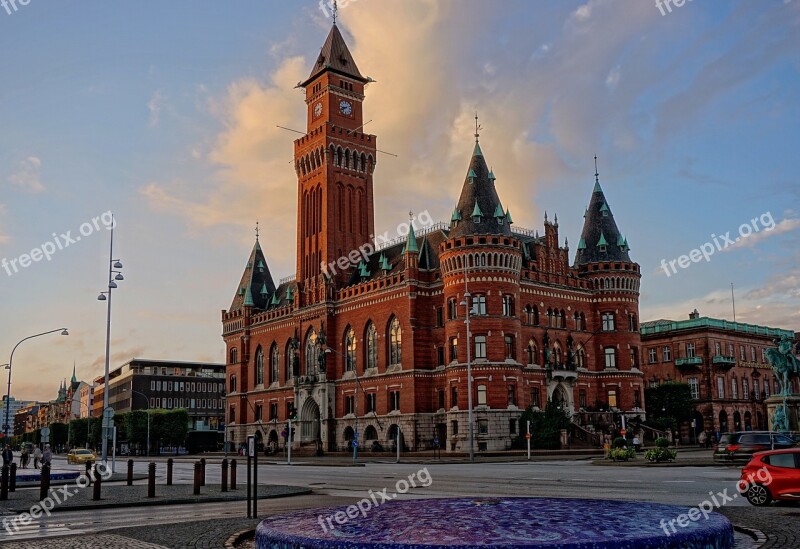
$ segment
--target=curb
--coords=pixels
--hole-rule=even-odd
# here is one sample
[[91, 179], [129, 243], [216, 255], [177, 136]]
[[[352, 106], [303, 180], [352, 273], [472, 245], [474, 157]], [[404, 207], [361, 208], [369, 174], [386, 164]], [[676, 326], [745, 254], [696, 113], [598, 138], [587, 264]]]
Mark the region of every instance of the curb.
[[719, 466], [722, 464], [703, 462], [693, 463], [684, 461], [680, 462], [659, 463], [642, 461], [616, 462], [603, 459], [592, 461], [592, 465], [599, 466], [622, 467], [642, 467], [646, 468], [655, 467], [712, 467]]
[[754, 543], [756, 547], [761, 547], [768, 539], [766, 535], [762, 531], [749, 527], [742, 526], [737, 524], [733, 524], [734, 530], [754, 538], [753, 544]]
[[[188, 504], [217, 503], [246, 501], [246, 496], [231, 498], [225, 498], [216, 496], [205, 498], [201, 497], [179, 498], [157, 500], [137, 500], [130, 502], [113, 502], [105, 504], [95, 504], [66, 506], [57, 506], [50, 510], [51, 513], [59, 512], [80, 511], [135, 507], [143, 507]], [[314, 490], [308, 489], [301, 489], [294, 492], [281, 494], [269, 495], [262, 495], [258, 497], [259, 500], [274, 499], [312, 494]], [[9, 508], [8, 512], [15, 514], [27, 513], [29, 509], [20, 510], [15, 508]]]
[[255, 529], [248, 529], [235, 533], [229, 537], [226, 541], [224, 545], [224, 549], [235, 549], [237, 545], [245, 539], [255, 535]]

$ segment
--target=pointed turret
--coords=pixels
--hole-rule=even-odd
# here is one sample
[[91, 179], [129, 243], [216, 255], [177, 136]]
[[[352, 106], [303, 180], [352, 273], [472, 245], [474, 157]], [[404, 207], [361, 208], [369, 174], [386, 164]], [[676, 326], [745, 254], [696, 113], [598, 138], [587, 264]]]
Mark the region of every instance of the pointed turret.
[[418, 253], [419, 249], [413, 225], [413, 223], [409, 223], [409, 232], [407, 237], [407, 241], [405, 247], [405, 253], [411, 252]]
[[494, 175], [489, 170], [483, 153], [477, 139], [458, 203], [451, 217], [451, 225], [450, 238], [473, 234], [499, 234], [510, 235], [511, 231], [494, 184]]
[[312, 70], [308, 78], [299, 84], [300, 87], [305, 87], [322, 73], [326, 71], [330, 71], [342, 75], [350, 77], [365, 83], [370, 80], [364, 77], [360, 72], [347, 46], [337, 25], [334, 24], [331, 29]]
[[270, 296], [274, 294], [276, 289], [263, 252], [257, 238], [229, 311], [230, 312], [239, 310], [246, 305], [258, 309], [266, 309], [269, 303]]
[[584, 265], [589, 263], [610, 261], [631, 262], [628, 252], [627, 242], [618, 229], [612, 213], [599, 182], [599, 175], [596, 170], [596, 180], [588, 208], [584, 217], [584, 224], [575, 258], [575, 266]]
[[78, 383], [78, 381], [76, 375], [76, 366], [74, 363], [73, 367], [73, 371], [71, 379], [71, 383], [74, 384]]

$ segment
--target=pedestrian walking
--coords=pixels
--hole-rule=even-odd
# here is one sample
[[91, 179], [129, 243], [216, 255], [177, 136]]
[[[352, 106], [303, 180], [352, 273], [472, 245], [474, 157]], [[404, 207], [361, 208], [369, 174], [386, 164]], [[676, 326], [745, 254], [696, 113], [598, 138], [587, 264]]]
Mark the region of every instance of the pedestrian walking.
[[28, 461], [29, 459], [29, 455], [26, 447], [24, 445], [21, 450], [20, 459], [20, 467], [24, 469], [25, 468], [27, 468]]
[[39, 469], [39, 464], [42, 458], [42, 453], [41, 449], [37, 446], [34, 450], [33, 454], [34, 460], [34, 467], [35, 469]]
[[13, 453], [10, 446], [6, 445], [3, 450], [2, 453], [3, 466], [10, 466], [13, 461]]
[[52, 452], [49, 445], [50, 444], [46, 445], [42, 455], [42, 460], [41, 458], [42, 465], [50, 465], [52, 458]]

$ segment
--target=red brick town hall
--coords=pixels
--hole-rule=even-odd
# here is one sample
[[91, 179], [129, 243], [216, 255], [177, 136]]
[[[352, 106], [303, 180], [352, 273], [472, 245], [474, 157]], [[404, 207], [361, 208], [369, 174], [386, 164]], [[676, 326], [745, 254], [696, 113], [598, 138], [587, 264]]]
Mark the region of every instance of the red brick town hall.
[[[545, 217], [543, 234], [515, 228], [509, 206], [501, 200], [502, 186], [489, 168], [478, 135], [462, 181], [440, 182], [461, 192], [448, 223], [410, 232], [406, 240], [388, 245], [342, 269], [325, 269], [371, 240], [375, 231], [373, 178], [377, 162], [377, 136], [362, 133], [365, 86], [372, 80], [362, 75], [335, 23], [308, 78], [300, 84], [306, 94], [307, 134], [294, 141], [294, 164], [298, 179], [297, 265], [295, 276], [276, 282], [269, 268], [269, 240], [257, 238], [229, 309], [222, 311], [223, 336], [227, 350], [227, 437], [237, 446], [253, 433], [272, 446], [282, 446], [288, 414], [297, 411], [294, 448], [348, 449], [355, 436], [366, 450], [376, 441], [390, 447], [400, 428], [402, 444], [408, 450], [430, 449], [435, 436], [446, 451], [469, 451], [467, 357], [472, 365], [475, 450], [506, 450], [525, 428], [518, 420], [529, 405], [544, 407], [549, 398], [572, 412], [600, 408], [643, 414], [644, 377], [638, 367], [640, 266], [630, 259], [627, 240], [619, 230], [597, 177], [589, 199], [582, 232], [574, 253], [559, 235], [558, 220]], [[469, 338], [465, 320], [470, 309]]]

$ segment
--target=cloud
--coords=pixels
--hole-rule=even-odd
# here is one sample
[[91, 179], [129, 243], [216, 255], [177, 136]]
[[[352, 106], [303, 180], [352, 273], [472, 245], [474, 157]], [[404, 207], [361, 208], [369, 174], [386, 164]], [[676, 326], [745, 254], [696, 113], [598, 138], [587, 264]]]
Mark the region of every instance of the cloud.
[[160, 90], [156, 90], [151, 97], [147, 104], [149, 115], [149, 124], [152, 128], [159, 124], [161, 112], [164, 107], [166, 102], [166, 98]]
[[[800, 228], [800, 218], [786, 218], [777, 223], [769, 230], [769, 226], [763, 227], [759, 224], [759, 232], [754, 232], [745, 238], [741, 238], [731, 249], [745, 247], [753, 247], [768, 239], [779, 235], [793, 232]], [[769, 214], [769, 219], [772, 219], [771, 214]]]
[[[6, 243], [10, 241], [10, 237], [4, 232], [2, 225], [0, 225], [0, 244]], [[0, 217], [5, 216], [7, 210], [5, 204], [0, 204]]]
[[19, 163], [19, 168], [17, 172], [8, 177], [8, 180], [15, 186], [27, 192], [38, 193], [46, 189], [40, 180], [40, 170], [42, 163], [38, 157], [34, 156], [30, 156]]

